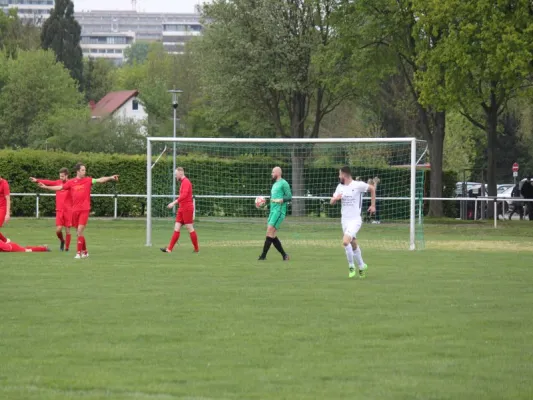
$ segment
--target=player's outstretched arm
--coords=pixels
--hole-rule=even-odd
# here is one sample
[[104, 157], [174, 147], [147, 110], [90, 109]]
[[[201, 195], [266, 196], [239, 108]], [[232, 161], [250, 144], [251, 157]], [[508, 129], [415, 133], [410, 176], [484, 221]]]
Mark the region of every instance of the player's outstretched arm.
[[43, 183], [39, 183], [39, 186], [40, 188], [52, 191], [59, 191], [63, 189], [63, 186], [61, 185], [52, 186], [48, 186]]
[[55, 186], [57, 181], [53, 181], [41, 179], [38, 178], [30, 177], [30, 181], [34, 183], [42, 183], [47, 186]]
[[371, 196], [371, 204], [367, 211], [370, 213], [375, 213], [376, 211], [376, 191], [375, 186], [371, 185], [368, 185], [368, 191], [370, 192]]
[[93, 180], [94, 183], [98, 183], [103, 184], [112, 181], [118, 181], [119, 179], [119, 175], [114, 175], [107, 177], [103, 177], [96, 179]]

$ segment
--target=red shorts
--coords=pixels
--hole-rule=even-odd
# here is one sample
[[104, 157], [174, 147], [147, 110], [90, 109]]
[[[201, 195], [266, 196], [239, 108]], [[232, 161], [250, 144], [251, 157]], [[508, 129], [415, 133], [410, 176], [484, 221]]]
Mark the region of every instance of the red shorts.
[[56, 226], [71, 227], [72, 225], [72, 211], [56, 211]]
[[81, 225], [86, 226], [88, 222], [89, 216], [90, 211], [72, 211], [71, 225], [72, 227], [76, 227], [81, 226]]
[[181, 224], [184, 225], [193, 224], [194, 216], [194, 209], [192, 208], [188, 208], [182, 209], [181, 206], [178, 210], [176, 217], [176, 222]]
[[5, 221], [6, 211], [5, 209], [0, 209], [0, 228], [2, 227]]

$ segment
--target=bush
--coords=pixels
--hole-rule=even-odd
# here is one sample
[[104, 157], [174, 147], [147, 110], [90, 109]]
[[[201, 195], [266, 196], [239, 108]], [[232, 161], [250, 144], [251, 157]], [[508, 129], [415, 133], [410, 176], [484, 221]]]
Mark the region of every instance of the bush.
[[[142, 195], [146, 193], [146, 156], [115, 155], [88, 153], [73, 154], [64, 152], [50, 152], [26, 149], [17, 151], [0, 149], [0, 175], [7, 179], [13, 193], [42, 193], [41, 189], [29, 181], [30, 176], [52, 179], [57, 176], [60, 168], [66, 167], [72, 170], [74, 165], [81, 160], [87, 165], [88, 175], [95, 177], [121, 174], [120, 182], [94, 186], [93, 194], [137, 194]], [[224, 159], [189, 153], [177, 157], [178, 164], [186, 166], [187, 173], [193, 183], [201, 180], [204, 184], [195, 186], [195, 195], [248, 195], [269, 194], [271, 183], [268, 178], [273, 164], [282, 166], [287, 181], [291, 181], [291, 165], [285, 162], [280, 163], [268, 156], [262, 155], [243, 155], [234, 159]], [[378, 196], [409, 197], [410, 170], [406, 169], [388, 168], [373, 169], [355, 166], [353, 176], [360, 176], [363, 181], [378, 175], [383, 181], [378, 187]], [[229, 198], [221, 199], [203, 199], [197, 203], [197, 214], [201, 216], [264, 216], [265, 211], [256, 209], [253, 201], [245, 202]], [[337, 167], [312, 166], [306, 169], [305, 188], [310, 195], [328, 197], [334, 192], [338, 177]], [[153, 193], [168, 195], [172, 187], [172, 159], [163, 157], [154, 168]], [[409, 201], [399, 200], [382, 203], [381, 216], [382, 220], [405, 219], [409, 214]], [[141, 217], [145, 210], [145, 198], [121, 198], [119, 202], [118, 215], [122, 217]], [[340, 207], [330, 207], [327, 201], [305, 200], [308, 215], [335, 217], [340, 217]], [[35, 197], [14, 197], [12, 213], [16, 216], [34, 216]], [[113, 199], [93, 197], [93, 213], [97, 216], [113, 216]], [[49, 216], [54, 215], [54, 197], [40, 197], [40, 215]], [[444, 197], [452, 197], [456, 179], [454, 174], [444, 173]], [[166, 198], [153, 198], [153, 210], [164, 210], [170, 199]], [[446, 216], [455, 217], [454, 202], [444, 202]], [[331, 187], [324, 191], [323, 181], [331, 182]], [[393, 174], [394, 179], [383, 179]], [[425, 188], [430, 187], [427, 180]]]

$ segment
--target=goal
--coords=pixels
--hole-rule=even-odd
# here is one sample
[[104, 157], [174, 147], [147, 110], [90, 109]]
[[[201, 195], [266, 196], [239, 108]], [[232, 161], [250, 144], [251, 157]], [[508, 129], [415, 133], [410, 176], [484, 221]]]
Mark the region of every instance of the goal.
[[372, 216], [365, 212], [370, 204], [370, 194], [363, 196], [363, 216], [365, 224], [360, 238], [378, 247], [389, 249], [419, 249], [423, 247], [423, 206], [424, 170], [427, 153], [426, 142], [410, 138], [354, 139], [264, 139], [147, 137], [147, 166], [146, 245], [151, 246], [154, 239], [166, 241], [175, 210], [169, 210], [167, 206], [176, 196], [179, 189], [175, 183], [173, 167], [182, 166], [194, 185], [195, 221], [203, 225], [205, 230], [216, 229], [219, 234], [218, 245], [225, 241], [225, 228], [216, 224], [226, 224], [228, 230], [232, 229], [232, 240], [241, 233], [241, 245], [263, 239], [268, 209], [256, 209], [254, 202], [256, 196], [270, 197], [271, 171], [274, 166], [280, 166], [292, 189], [293, 198], [288, 207], [288, 218], [284, 225], [287, 240], [321, 246], [331, 243], [329, 238], [340, 236], [340, 205], [330, 206], [329, 201], [338, 183], [338, 169], [345, 165], [351, 166], [353, 178], [377, 184], [377, 214]]

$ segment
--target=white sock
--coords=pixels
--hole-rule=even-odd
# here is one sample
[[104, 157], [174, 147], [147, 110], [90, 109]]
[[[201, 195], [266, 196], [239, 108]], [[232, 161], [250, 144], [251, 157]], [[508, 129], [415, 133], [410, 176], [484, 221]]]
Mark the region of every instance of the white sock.
[[364, 262], [362, 258], [362, 255], [360, 246], [356, 246], [358, 247], [353, 251], [353, 256], [357, 263], [360, 269], [364, 266]]
[[350, 269], [354, 267], [354, 254], [353, 249], [351, 243], [347, 243], [349, 244], [345, 245], [345, 250], [347, 258], [349, 265]]

